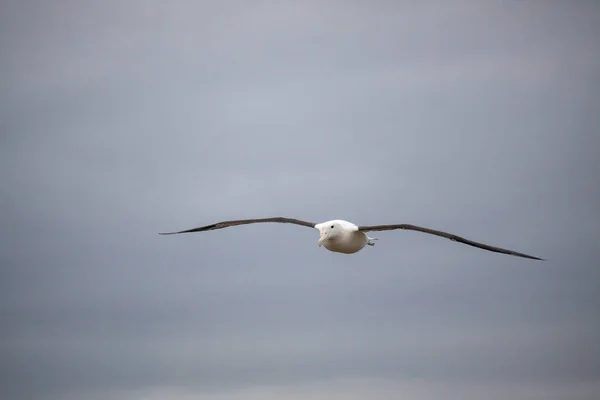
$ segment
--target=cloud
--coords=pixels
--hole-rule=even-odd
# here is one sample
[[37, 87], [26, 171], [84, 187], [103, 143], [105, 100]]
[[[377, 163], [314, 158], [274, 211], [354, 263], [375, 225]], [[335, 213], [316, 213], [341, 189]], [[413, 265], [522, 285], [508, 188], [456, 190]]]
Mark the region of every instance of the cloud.
[[466, 385], [444, 382], [425, 382], [419, 379], [399, 381], [393, 381], [382, 379], [376, 379], [362, 378], [327, 381], [308, 385], [296, 385], [269, 387], [262, 386], [233, 390], [222, 393], [212, 393], [204, 394], [191, 388], [180, 388], [162, 387], [141, 391], [131, 391], [92, 393], [85, 393], [86, 398], [95, 399], [160, 399], [167, 398], [179, 400], [208, 398], [222, 400], [245, 399], [277, 399], [281, 398], [292, 399], [362, 399], [375, 397], [379, 399], [395, 399], [400, 394], [407, 399], [433, 399], [441, 397], [452, 399], [477, 399], [484, 397], [491, 399], [502, 399], [508, 396], [526, 399], [560, 399], [571, 396], [575, 393], [580, 393], [582, 399], [593, 399], [598, 391], [598, 384], [587, 384], [538, 386], [534, 384], [527, 384], [508, 389], [502, 385], [498, 385], [486, 383], [474, 385]]
[[[136, 398], [339, 397], [476, 398], [597, 398], [600, 363], [595, 347], [600, 328], [598, 317], [598, 168], [597, 139], [598, 67], [596, 5], [553, 4], [542, 7], [525, 4], [509, 9], [491, 4], [445, 4], [305, 2], [298, 5], [134, 2], [86, 4], [23, 2], [8, 5], [0, 17], [0, 54], [6, 62], [1, 76], [0, 197], [0, 395], [9, 398]], [[319, 221], [338, 217], [362, 224], [406, 221], [548, 258], [544, 264], [495, 254], [415, 232], [384, 232], [375, 246], [347, 258], [318, 248], [314, 230], [286, 225], [253, 225], [195, 235], [161, 237], [156, 232], [187, 228], [228, 218], [283, 215]]]

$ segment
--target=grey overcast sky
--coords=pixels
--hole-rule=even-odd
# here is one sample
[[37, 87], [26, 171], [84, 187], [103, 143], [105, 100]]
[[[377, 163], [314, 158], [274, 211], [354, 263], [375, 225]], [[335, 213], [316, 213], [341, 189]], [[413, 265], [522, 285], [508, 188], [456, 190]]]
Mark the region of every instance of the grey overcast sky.
[[[1, 399], [67, 400], [250, 399], [600, 399], [600, 109], [600, 3], [593, 1], [183, 1], [77, 1], [5, 0], [0, 6], [0, 389]], [[193, 235], [159, 236], [157, 232], [189, 228], [225, 219], [282, 215], [318, 221], [342, 217], [358, 224], [414, 223], [548, 259], [540, 262], [487, 252], [417, 232], [379, 232], [377, 244], [349, 257], [317, 248], [318, 232], [293, 225], [253, 225]]]

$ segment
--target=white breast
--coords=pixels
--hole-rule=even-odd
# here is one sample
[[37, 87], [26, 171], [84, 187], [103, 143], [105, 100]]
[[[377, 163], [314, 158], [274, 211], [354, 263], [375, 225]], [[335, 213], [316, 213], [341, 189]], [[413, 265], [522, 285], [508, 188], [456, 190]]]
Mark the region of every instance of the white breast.
[[331, 251], [340, 253], [349, 254], [355, 253], [362, 249], [366, 245], [368, 241], [367, 235], [362, 232], [358, 231], [348, 231], [343, 233], [343, 235], [336, 237], [335, 240], [328, 240], [323, 243], [324, 247]]

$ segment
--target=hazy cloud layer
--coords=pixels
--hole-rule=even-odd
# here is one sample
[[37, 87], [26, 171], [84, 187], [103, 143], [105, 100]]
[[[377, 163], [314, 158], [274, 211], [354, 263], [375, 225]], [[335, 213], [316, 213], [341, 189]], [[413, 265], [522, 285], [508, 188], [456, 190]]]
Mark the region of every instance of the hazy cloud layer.
[[[600, 7], [594, 2], [398, 2], [129, 2], [8, 1], [0, 14], [0, 185], [0, 397], [14, 399], [224, 399], [316, 398], [497, 399], [596, 399], [600, 394], [600, 291], [600, 208], [599, 163]], [[407, 221], [547, 258], [543, 263], [486, 252], [414, 232], [381, 232], [376, 246], [347, 257], [317, 248], [317, 232], [289, 225], [256, 225], [195, 235], [160, 237], [156, 232], [188, 228], [222, 219], [283, 215], [318, 221], [341, 217], [363, 225]]]

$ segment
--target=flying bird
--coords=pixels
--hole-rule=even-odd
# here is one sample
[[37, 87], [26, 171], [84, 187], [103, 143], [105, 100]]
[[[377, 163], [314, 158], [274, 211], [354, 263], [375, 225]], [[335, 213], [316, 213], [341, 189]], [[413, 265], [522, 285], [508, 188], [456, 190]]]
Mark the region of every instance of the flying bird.
[[541, 258], [469, 240], [453, 234], [409, 224], [399, 224], [364, 226], [358, 226], [348, 221], [336, 219], [317, 224], [293, 218], [279, 217], [247, 219], [224, 221], [191, 229], [174, 232], [158, 233], [162, 235], [167, 235], [198, 232], [214, 230], [235, 226], [257, 223], [285, 223], [298, 225], [316, 229], [320, 232], [318, 243], [319, 247], [323, 246], [330, 251], [347, 254], [356, 253], [366, 246], [374, 246], [376, 238], [369, 237], [365, 232], [394, 230], [399, 229], [417, 231], [442, 237], [457, 242], [490, 251], [500, 253], [537, 260], [544, 260]]

